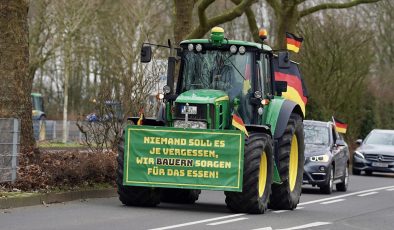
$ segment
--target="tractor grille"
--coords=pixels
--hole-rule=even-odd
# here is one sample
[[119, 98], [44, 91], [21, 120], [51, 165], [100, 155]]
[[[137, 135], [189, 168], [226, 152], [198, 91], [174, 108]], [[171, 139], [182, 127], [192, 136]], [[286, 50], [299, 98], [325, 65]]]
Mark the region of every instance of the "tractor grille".
[[365, 154], [365, 159], [367, 160], [374, 161], [389, 162], [393, 162], [394, 160], [394, 156], [387, 155], [371, 154]]
[[[188, 119], [193, 120], [207, 120], [207, 105], [205, 104], [189, 104], [189, 106], [196, 106], [197, 108], [197, 114], [190, 114], [188, 115]], [[183, 103], [176, 103], [175, 108], [175, 119], [185, 119], [185, 114], [182, 114], [182, 108], [187, 104]]]

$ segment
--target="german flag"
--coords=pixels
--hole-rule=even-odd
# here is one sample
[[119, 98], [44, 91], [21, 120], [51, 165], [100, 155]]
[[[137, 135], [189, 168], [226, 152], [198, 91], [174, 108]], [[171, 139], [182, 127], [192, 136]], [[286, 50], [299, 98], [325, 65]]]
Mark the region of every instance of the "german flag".
[[294, 51], [292, 52], [298, 53], [301, 46], [301, 44], [303, 40], [303, 38], [298, 37], [291, 33], [287, 32], [286, 31], [286, 36], [287, 50]]
[[144, 113], [142, 110], [140, 113], [140, 117], [138, 121], [137, 120], [137, 125], [143, 125], [145, 119], [144, 114]]
[[273, 60], [275, 79], [275, 81], [287, 81], [287, 92], [283, 92], [282, 95], [285, 98], [299, 104], [301, 108], [304, 115], [305, 115], [305, 108], [307, 101], [308, 94], [300, 72], [297, 63], [290, 62], [290, 68], [279, 68], [279, 62], [278, 58], [274, 58]]
[[345, 134], [347, 130], [347, 126], [348, 126], [347, 124], [339, 120], [334, 117], [333, 118], [334, 124], [337, 132]]
[[250, 136], [249, 135], [246, 129], [245, 125], [243, 121], [238, 115], [234, 114], [232, 116], [232, 125], [236, 128], [245, 133], [246, 136]]

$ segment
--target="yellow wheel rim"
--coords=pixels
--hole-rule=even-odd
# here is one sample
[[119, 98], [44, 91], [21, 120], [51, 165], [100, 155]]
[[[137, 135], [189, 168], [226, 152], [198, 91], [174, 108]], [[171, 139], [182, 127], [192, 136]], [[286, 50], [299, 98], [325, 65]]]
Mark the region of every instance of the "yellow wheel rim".
[[291, 146], [289, 164], [289, 179], [290, 191], [293, 191], [295, 187], [297, 177], [298, 167], [298, 143], [296, 135], [294, 134], [291, 142]]
[[264, 193], [266, 185], [267, 175], [267, 157], [265, 152], [263, 152], [260, 161], [259, 178], [258, 187], [259, 197], [262, 197]]

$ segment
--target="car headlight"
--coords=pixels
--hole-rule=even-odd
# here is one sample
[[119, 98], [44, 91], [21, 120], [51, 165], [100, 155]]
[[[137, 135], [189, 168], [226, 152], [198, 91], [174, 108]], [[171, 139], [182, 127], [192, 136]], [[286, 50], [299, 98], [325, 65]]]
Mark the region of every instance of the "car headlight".
[[329, 156], [326, 154], [322, 155], [314, 156], [309, 157], [309, 160], [315, 162], [328, 162], [329, 160]]
[[362, 159], [365, 159], [364, 154], [359, 151], [355, 151], [354, 154], [354, 156]]
[[187, 122], [183, 120], [175, 120], [174, 123], [174, 127], [179, 128], [186, 128], [201, 129], [205, 129], [207, 128], [207, 124], [206, 122], [198, 121], [187, 121]]

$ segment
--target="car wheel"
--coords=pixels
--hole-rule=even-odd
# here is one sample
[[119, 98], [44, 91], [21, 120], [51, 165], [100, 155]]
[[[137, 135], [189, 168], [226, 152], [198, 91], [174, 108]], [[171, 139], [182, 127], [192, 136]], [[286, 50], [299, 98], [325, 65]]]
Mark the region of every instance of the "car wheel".
[[371, 176], [373, 172], [371, 171], [367, 171], [366, 169], [365, 173], [366, 175]]
[[355, 175], [360, 175], [361, 174], [361, 170], [358, 170], [352, 167], [352, 174]]
[[336, 190], [339, 191], [346, 192], [348, 187], [349, 179], [349, 172], [348, 167], [345, 167], [345, 172], [341, 182], [337, 184], [336, 185]]
[[321, 192], [327, 194], [331, 194], [333, 190], [334, 178], [334, 169], [331, 165], [329, 172], [328, 176], [327, 174], [328, 179], [326, 184], [321, 186], [320, 189]]

